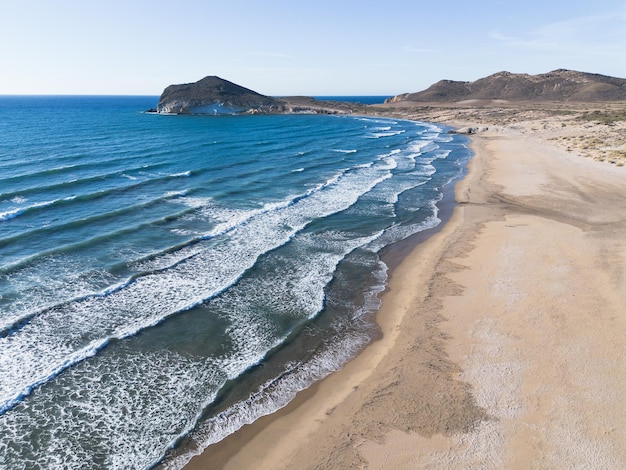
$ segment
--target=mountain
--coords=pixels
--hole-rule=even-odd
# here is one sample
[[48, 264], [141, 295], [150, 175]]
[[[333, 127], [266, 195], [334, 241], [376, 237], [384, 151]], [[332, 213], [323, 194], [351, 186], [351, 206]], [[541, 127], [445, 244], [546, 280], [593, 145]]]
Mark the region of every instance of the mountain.
[[563, 69], [559, 69], [548, 73], [535, 75], [523, 74], [517, 74], [503, 71], [472, 82], [442, 80], [432, 85], [428, 89], [414, 93], [406, 93], [387, 99], [385, 103], [394, 103], [403, 101], [418, 102], [455, 102], [467, 100], [499, 100], [522, 101], [569, 101], [578, 102], [617, 101], [626, 100], [626, 79], [612, 77]]
[[161, 95], [156, 110], [159, 113], [192, 114], [231, 114], [259, 112], [260, 113], [283, 112], [285, 107], [284, 101], [263, 95], [216, 76], [208, 76], [194, 83], [171, 85], [166, 88]]

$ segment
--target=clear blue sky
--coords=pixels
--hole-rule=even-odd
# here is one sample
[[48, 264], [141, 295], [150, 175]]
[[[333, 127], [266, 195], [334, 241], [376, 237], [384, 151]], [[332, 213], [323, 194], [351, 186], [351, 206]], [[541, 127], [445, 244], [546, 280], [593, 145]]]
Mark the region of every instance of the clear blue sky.
[[262, 1], [242, 0], [0, 0], [0, 94], [130, 94], [159, 95], [168, 84], [193, 82], [207, 75], [216, 75], [268, 95], [390, 95], [421, 90], [439, 79], [472, 80], [503, 70], [535, 74], [565, 68], [626, 78], [626, 1], [604, 0], [585, 1], [409, 0], [266, 0]]

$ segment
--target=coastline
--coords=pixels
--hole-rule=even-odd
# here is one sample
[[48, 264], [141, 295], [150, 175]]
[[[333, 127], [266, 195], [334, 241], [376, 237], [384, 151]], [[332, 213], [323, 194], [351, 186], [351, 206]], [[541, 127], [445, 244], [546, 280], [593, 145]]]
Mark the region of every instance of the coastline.
[[[622, 339], [626, 331], [626, 256], [621, 235], [626, 231], [626, 192], [622, 185], [626, 170], [566, 154], [538, 137], [500, 127], [472, 137], [473, 157], [468, 165], [468, 175], [454, 186], [457, 203], [449, 220], [440, 231], [415, 247], [393, 271], [377, 317], [383, 335], [343, 368], [299, 394], [288, 406], [249, 425], [194, 458], [185, 468], [450, 468], [478, 466], [489, 468], [557, 467], [556, 463], [608, 466], [626, 462], [626, 433], [618, 424], [626, 422], [626, 410], [620, 398], [626, 393], [626, 353]], [[447, 121], [459, 128], [469, 123]]]

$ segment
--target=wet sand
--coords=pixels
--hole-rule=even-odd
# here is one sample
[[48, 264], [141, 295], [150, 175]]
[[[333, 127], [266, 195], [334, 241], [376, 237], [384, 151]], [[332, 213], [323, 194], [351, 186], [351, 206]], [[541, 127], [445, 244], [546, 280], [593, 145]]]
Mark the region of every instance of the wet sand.
[[[457, 205], [444, 228], [410, 252], [394, 271], [377, 317], [383, 336], [338, 372], [298, 395], [287, 407], [248, 426], [190, 461], [186, 469], [239, 469], [572, 468], [623, 468], [626, 464], [626, 262], [626, 168], [586, 159], [561, 147], [547, 132], [490, 125], [489, 130], [471, 136], [475, 157], [469, 162], [469, 175], [455, 186]], [[461, 127], [478, 122], [447, 117], [446, 121]]]

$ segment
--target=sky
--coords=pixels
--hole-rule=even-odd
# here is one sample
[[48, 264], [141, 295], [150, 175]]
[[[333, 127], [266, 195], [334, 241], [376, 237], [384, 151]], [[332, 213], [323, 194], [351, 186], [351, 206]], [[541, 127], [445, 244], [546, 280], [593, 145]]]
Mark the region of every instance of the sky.
[[261, 1], [243, 0], [0, 0], [0, 94], [69, 94], [158, 95], [170, 84], [194, 82], [208, 75], [215, 75], [270, 96], [389, 95], [419, 91], [441, 79], [472, 81], [500, 71], [535, 74], [563, 68], [626, 78], [626, 1], [609, 0], [579, 1], [417, 0], [265, 0]]

